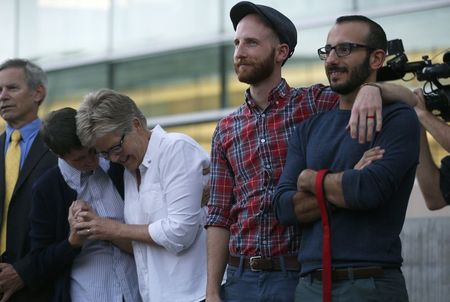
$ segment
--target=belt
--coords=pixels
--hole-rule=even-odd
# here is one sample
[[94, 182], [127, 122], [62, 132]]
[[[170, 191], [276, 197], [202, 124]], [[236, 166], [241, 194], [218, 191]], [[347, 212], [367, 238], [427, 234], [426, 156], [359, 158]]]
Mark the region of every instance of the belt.
[[[296, 256], [282, 256], [270, 258], [262, 258], [262, 256], [254, 256], [252, 257], [245, 257], [243, 261], [243, 268], [248, 269], [252, 271], [282, 271], [283, 267], [281, 257], [284, 261], [284, 269], [288, 271], [300, 271], [300, 265], [298, 261]], [[240, 267], [241, 257], [231, 256], [229, 258], [228, 265], [236, 267]]]
[[[359, 268], [352, 268], [336, 269], [332, 270], [332, 281], [339, 281], [355, 279], [373, 278], [382, 277], [384, 274], [383, 268], [379, 267], [363, 267]], [[319, 281], [322, 281], [322, 270], [320, 269], [310, 273], [308, 276]]]

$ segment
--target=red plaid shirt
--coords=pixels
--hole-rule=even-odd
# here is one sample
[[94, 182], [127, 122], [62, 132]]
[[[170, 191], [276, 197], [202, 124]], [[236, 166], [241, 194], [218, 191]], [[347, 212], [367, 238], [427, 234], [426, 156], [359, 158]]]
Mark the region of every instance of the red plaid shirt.
[[280, 177], [285, 161], [289, 137], [293, 132], [296, 124], [314, 114], [331, 109], [337, 104], [338, 98], [329, 88], [319, 85], [298, 89], [290, 88], [284, 78], [269, 96], [269, 106], [263, 111], [258, 108], [247, 89], [245, 103], [233, 113], [219, 121], [213, 136], [211, 159], [211, 198], [208, 207], [208, 217], [206, 226], [219, 226], [230, 230], [229, 250], [231, 255], [238, 255], [270, 257], [284, 255], [297, 255], [300, 243], [300, 232], [298, 226], [285, 227], [277, 223], [272, 204], [273, 193]]

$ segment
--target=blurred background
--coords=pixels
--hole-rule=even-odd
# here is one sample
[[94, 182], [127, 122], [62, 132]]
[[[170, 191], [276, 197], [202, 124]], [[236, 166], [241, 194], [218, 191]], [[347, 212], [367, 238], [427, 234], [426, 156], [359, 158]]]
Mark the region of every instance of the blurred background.
[[[93, 90], [109, 87], [132, 97], [148, 117], [149, 125], [161, 124], [166, 130], [186, 133], [193, 137], [209, 152], [212, 134], [218, 119], [233, 110], [243, 102], [243, 93], [247, 86], [238, 82], [233, 71], [232, 61], [234, 33], [228, 11], [238, 1], [226, 0], [0, 0], [1, 36], [0, 61], [13, 57], [29, 58], [39, 64], [49, 73], [49, 94], [40, 111], [41, 116], [51, 110], [67, 106], [77, 108], [84, 95]], [[368, 16], [382, 25], [390, 39], [402, 39], [405, 51], [410, 61], [417, 61], [427, 54], [434, 63], [442, 63], [442, 56], [450, 48], [450, 0], [336, 0], [332, 1], [302, 0], [259, 0], [258, 3], [275, 7], [293, 20], [299, 32], [298, 44], [294, 56], [285, 64], [283, 75], [291, 86], [298, 87], [320, 82], [327, 83], [322, 62], [317, 58], [316, 50], [324, 45], [328, 31], [338, 16], [349, 14], [360, 14]], [[412, 301], [447, 301], [450, 294], [450, 266], [434, 260], [449, 263], [450, 255], [449, 248], [450, 210], [446, 209], [431, 213], [425, 207], [417, 184], [411, 198], [405, 230], [405, 270]], [[411, 88], [422, 87], [423, 83], [416, 80], [408, 74], [405, 81], [396, 81]], [[436, 144], [432, 144], [433, 153], [437, 164], [446, 153]], [[421, 279], [425, 268], [430, 271]]]
[[[229, 17], [229, 10], [238, 1], [226, 0], [0, 0], [1, 34], [0, 60], [15, 57], [29, 58], [44, 67], [49, 76], [49, 94], [41, 109], [41, 114], [63, 106], [77, 106], [86, 93], [99, 88], [108, 87], [129, 95], [138, 103], [153, 124], [157, 122], [178, 131], [187, 132], [209, 149], [212, 132], [218, 118], [243, 102], [243, 91], [247, 87], [237, 81], [232, 67], [233, 39], [234, 32]], [[323, 71], [323, 62], [318, 59], [316, 50], [325, 44], [327, 33], [337, 16], [348, 14], [364, 14], [374, 19], [384, 27], [389, 39], [401, 38], [410, 61], [420, 60], [422, 55], [429, 55], [434, 63], [442, 62], [442, 54], [450, 45], [450, 1], [412, 0], [345, 0], [323, 1], [301, 0], [294, 1], [284, 0], [262, 1], [257, 2], [277, 8], [293, 20], [299, 31], [298, 45], [293, 57], [286, 63], [283, 75], [291, 86], [304, 86], [319, 82], [328, 83]], [[413, 88], [423, 85], [415, 80], [403, 83]]]

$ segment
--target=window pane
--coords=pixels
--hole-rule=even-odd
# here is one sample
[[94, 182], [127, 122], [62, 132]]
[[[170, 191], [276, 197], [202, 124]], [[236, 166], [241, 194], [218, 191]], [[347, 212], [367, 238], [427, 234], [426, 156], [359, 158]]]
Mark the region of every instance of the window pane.
[[2, 20], [2, 24], [0, 27], [0, 37], [2, 37], [2, 41], [0, 49], [0, 61], [3, 61], [7, 58], [13, 57], [15, 49], [15, 32], [16, 28], [15, 24], [16, 20], [15, 3], [16, 0], [2, 0], [0, 3], [0, 15]]
[[177, 132], [186, 134], [190, 136], [195, 140], [209, 153], [211, 149], [211, 140], [214, 130], [216, 126], [216, 122], [212, 122], [210, 123], [203, 123], [192, 125], [183, 126], [177, 127], [164, 127], [165, 130], [169, 132]]
[[107, 75], [108, 69], [106, 64], [98, 64], [62, 70], [48, 71], [48, 77], [49, 87], [47, 97], [43, 104], [41, 106], [41, 114], [58, 108], [67, 107], [77, 108], [87, 93], [102, 88], [107, 87]]
[[162, 54], [115, 64], [114, 85], [115, 89], [130, 95], [140, 106], [143, 111], [150, 116], [156, 116], [215, 109], [219, 107], [220, 91], [218, 69], [219, 49], [216, 45], [212, 47], [202, 48]]
[[63, 57], [77, 57], [102, 53], [106, 53], [108, 35], [107, 26], [109, 10], [109, 0], [29, 0], [20, 2], [19, 45], [19, 56], [39, 59], [44, 63], [46, 57], [58, 58]]
[[117, 0], [114, 9], [114, 49], [131, 51], [133, 47], [149, 47], [154, 48], [163, 45], [174, 45], [185, 44], [192, 40], [198, 40], [217, 33], [220, 25], [219, 12], [219, 7], [220, 1], [188, 0], [172, 0], [168, 1], [164, 0]]

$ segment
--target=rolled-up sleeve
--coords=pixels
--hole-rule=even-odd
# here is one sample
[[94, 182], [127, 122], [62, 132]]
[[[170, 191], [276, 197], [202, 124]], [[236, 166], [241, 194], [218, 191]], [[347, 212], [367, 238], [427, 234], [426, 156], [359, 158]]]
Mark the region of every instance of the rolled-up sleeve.
[[213, 135], [211, 155], [211, 188], [210, 201], [208, 204], [208, 215], [206, 225], [206, 227], [211, 226], [217, 226], [229, 229], [233, 221], [230, 216], [231, 209], [235, 201], [233, 189], [235, 185], [233, 173], [227, 159], [225, 152], [222, 147], [221, 138], [219, 127], [217, 127]]
[[168, 146], [162, 146], [161, 154], [163, 154], [162, 158], [158, 166], [159, 171], [162, 195], [166, 204], [167, 213], [166, 217], [149, 224], [148, 229], [151, 238], [158, 244], [162, 246], [171, 252], [178, 253], [190, 247], [196, 239], [197, 235], [203, 228], [205, 215], [201, 205], [203, 189], [207, 182], [209, 175], [203, 175], [203, 169], [209, 167], [209, 159], [207, 154], [197, 146], [189, 142], [183, 140], [179, 140]]

